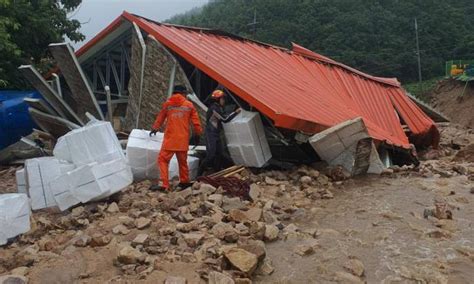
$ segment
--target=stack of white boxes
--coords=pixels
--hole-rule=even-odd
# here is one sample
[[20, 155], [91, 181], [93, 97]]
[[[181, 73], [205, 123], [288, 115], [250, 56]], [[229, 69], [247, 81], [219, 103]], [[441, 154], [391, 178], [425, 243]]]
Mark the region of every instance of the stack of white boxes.
[[235, 164], [251, 167], [263, 167], [272, 157], [267, 139], [266, 138], [262, 122], [258, 112], [253, 112], [243, 111], [230, 122], [223, 124], [229, 152]]
[[25, 191], [21, 184], [26, 184], [26, 191], [29, 195], [33, 210], [49, 207], [58, 206], [62, 211], [77, 204], [100, 199], [111, 195], [121, 190], [133, 182], [133, 176], [119, 142], [109, 122], [99, 121], [94, 121], [81, 128], [73, 130], [60, 138], [53, 151], [54, 157], [46, 157], [27, 160], [25, 164], [25, 170], [17, 172], [18, 191]]
[[0, 245], [6, 244], [9, 238], [12, 238], [18, 235], [30, 231], [30, 208], [27, 194], [0, 194]]
[[26, 183], [28, 190], [29, 197], [31, 198], [31, 206], [33, 210], [36, 210], [44, 208], [52, 207], [57, 205], [52, 192], [51, 186], [51, 182], [60, 176], [75, 168], [74, 164], [58, 160], [54, 157], [42, 157], [40, 158], [28, 159], [25, 163], [25, 168], [24, 170]]
[[[130, 133], [126, 150], [129, 164], [132, 170], [133, 174], [135, 180], [152, 179], [159, 179], [159, 168], [157, 164], [157, 158], [162, 146], [163, 138], [164, 133], [156, 133], [156, 135], [149, 137], [150, 132], [146, 130], [135, 129]], [[191, 180], [196, 178], [199, 166], [199, 159], [196, 157], [188, 156], [188, 164]], [[170, 160], [169, 173], [169, 177], [179, 176], [178, 163], [175, 156]]]

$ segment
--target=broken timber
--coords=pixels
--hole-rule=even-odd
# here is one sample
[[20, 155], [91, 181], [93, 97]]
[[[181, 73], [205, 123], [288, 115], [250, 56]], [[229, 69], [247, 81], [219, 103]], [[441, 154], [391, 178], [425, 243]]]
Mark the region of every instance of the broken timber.
[[23, 75], [30, 83], [43, 97], [51, 106], [62, 118], [78, 124], [83, 126], [83, 122], [77, 115], [69, 106], [50, 86], [33, 66], [29, 65], [23, 65], [18, 68]]
[[55, 137], [60, 137], [68, 132], [73, 129], [79, 128], [80, 126], [60, 117], [48, 114], [40, 111], [34, 108], [30, 107], [28, 110], [32, 118], [39, 127], [43, 130]]

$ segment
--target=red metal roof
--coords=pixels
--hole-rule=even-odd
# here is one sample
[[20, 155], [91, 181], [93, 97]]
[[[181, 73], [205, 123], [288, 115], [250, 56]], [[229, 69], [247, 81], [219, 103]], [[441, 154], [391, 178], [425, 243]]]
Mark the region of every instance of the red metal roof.
[[[274, 121], [275, 125], [279, 127], [315, 133], [344, 121], [362, 116], [372, 138], [397, 146], [409, 148], [409, 141], [402, 128], [398, 114], [408, 126], [417, 140], [436, 144], [439, 135], [433, 121], [416, 106], [407, 96], [396, 79], [373, 77], [304, 48], [295, 44], [291, 50], [260, 43], [224, 33], [205, 29], [191, 28], [158, 23], [124, 12], [121, 18], [135, 23], [144, 31], [154, 36], [157, 40], [214, 79]], [[78, 51], [78, 55], [82, 54], [109, 31], [119, 23], [117, 19], [105, 30]]]

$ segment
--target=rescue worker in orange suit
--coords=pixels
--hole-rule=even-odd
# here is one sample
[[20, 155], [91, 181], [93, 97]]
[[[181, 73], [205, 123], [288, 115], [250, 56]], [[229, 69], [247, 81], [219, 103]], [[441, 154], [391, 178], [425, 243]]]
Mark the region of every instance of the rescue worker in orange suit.
[[206, 114], [206, 129], [205, 133], [206, 137], [206, 156], [199, 169], [199, 175], [202, 175], [207, 168], [211, 166], [216, 171], [220, 170], [221, 165], [225, 162], [231, 162], [230, 157], [226, 154], [220, 138], [223, 127], [221, 123], [226, 123], [232, 120], [242, 110], [239, 108], [232, 113], [226, 116], [224, 112], [224, 107], [226, 102], [225, 93], [221, 90], [216, 90], [212, 93], [211, 97], [213, 101], [209, 107]]
[[176, 155], [179, 167], [179, 176], [181, 187], [187, 187], [190, 181], [187, 160], [187, 153], [189, 148], [190, 134], [190, 124], [193, 124], [194, 142], [196, 146], [199, 142], [199, 137], [202, 132], [198, 114], [193, 104], [185, 98], [186, 90], [184, 86], [178, 85], [174, 87], [172, 96], [164, 103], [160, 112], [157, 116], [149, 136], [155, 135], [165, 122], [164, 138], [161, 149], [156, 162], [159, 166], [162, 187], [157, 184], [151, 187], [152, 190], [169, 190], [169, 163], [172, 157]]

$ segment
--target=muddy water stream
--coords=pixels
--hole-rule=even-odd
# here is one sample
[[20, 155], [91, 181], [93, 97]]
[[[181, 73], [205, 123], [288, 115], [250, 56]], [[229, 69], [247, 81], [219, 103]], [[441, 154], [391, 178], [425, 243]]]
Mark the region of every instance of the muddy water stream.
[[[329, 200], [317, 200], [306, 208], [299, 218], [291, 221], [302, 230], [317, 229], [316, 238], [319, 244], [312, 255], [302, 257], [294, 253], [295, 247], [310, 240], [299, 235], [288, 235], [286, 240], [267, 244], [267, 255], [272, 259], [275, 271], [272, 275], [255, 279], [262, 283], [327, 283], [337, 281], [344, 283], [357, 283], [357, 279], [351, 279], [343, 266], [351, 257], [362, 261], [365, 270], [363, 280], [369, 283], [472, 283], [474, 279], [474, 206], [474, 194], [469, 193], [472, 185], [465, 177], [443, 178], [420, 178], [395, 176], [386, 178], [374, 177], [353, 180], [334, 191], [335, 197]], [[443, 196], [453, 208], [453, 220], [439, 220], [432, 217], [425, 219], [422, 214], [425, 208], [432, 207], [435, 196]]]

